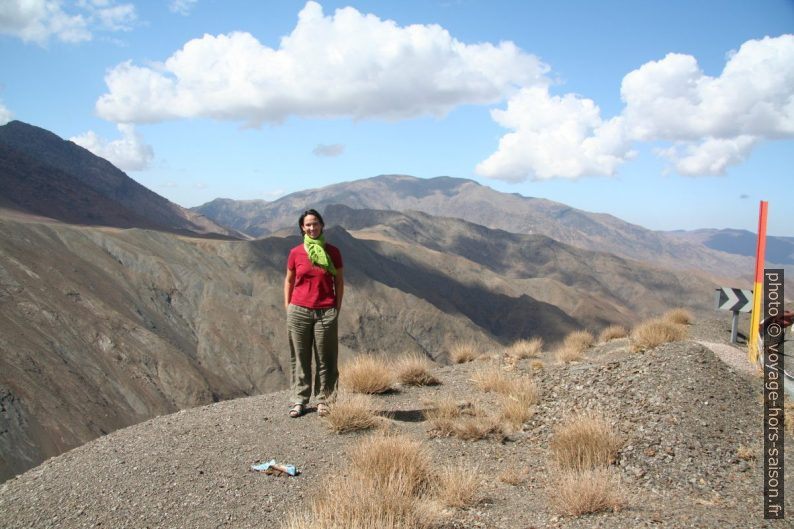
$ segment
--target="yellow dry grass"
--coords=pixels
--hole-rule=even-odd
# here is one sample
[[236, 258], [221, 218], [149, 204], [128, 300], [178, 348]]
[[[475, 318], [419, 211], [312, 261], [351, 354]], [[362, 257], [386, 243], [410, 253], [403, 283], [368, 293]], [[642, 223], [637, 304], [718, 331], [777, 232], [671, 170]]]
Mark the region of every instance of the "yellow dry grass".
[[498, 419], [487, 414], [480, 408], [467, 402], [462, 403], [454, 400], [449, 397], [444, 397], [424, 404], [429, 407], [424, 413], [427, 424], [429, 435], [437, 437], [454, 437], [464, 440], [481, 440], [501, 431]]
[[376, 434], [364, 438], [351, 447], [349, 452], [350, 464], [349, 471], [360, 480], [368, 482], [371, 488], [376, 490], [397, 487], [393, 492], [414, 495], [426, 490], [431, 476], [431, 457], [427, 448], [419, 441], [403, 435]]
[[531, 339], [521, 339], [516, 341], [507, 348], [506, 348], [505, 352], [508, 357], [515, 360], [520, 360], [539, 356], [542, 353], [543, 339], [539, 337], [535, 337]]
[[547, 488], [547, 494], [549, 502], [553, 509], [560, 514], [567, 516], [576, 516], [604, 511], [619, 511], [627, 505], [626, 494], [617, 474], [609, 469], [603, 468], [581, 471], [562, 471], [551, 479]]
[[555, 351], [555, 358], [558, 363], [567, 363], [580, 360], [584, 358], [583, 352], [581, 350], [569, 348], [563, 346]]
[[746, 461], [752, 460], [756, 459], [756, 454], [754, 448], [743, 445], [740, 445], [738, 449], [736, 454], [738, 459]]
[[692, 323], [694, 319], [692, 313], [688, 309], [682, 308], [675, 308], [665, 312], [661, 318], [672, 323], [687, 325]]
[[550, 445], [552, 459], [561, 470], [576, 470], [580, 471], [607, 466], [615, 460], [618, 451], [622, 445], [622, 440], [612, 428], [604, 416], [596, 412], [589, 411], [573, 414], [556, 427]]
[[480, 490], [482, 483], [480, 477], [480, 470], [476, 467], [461, 467], [445, 467], [438, 472], [434, 477], [434, 494], [441, 504], [447, 507], [461, 508], [470, 506], [476, 503], [478, 491]]
[[498, 393], [507, 393], [512, 385], [512, 378], [502, 369], [497, 365], [489, 365], [480, 369], [473, 374], [471, 379], [475, 386], [484, 391], [488, 392], [492, 391]]
[[524, 482], [528, 476], [528, 468], [511, 467], [501, 472], [498, 476], [499, 481], [511, 485], [516, 486]]
[[481, 354], [480, 348], [473, 342], [469, 341], [465, 341], [461, 342], [457, 342], [452, 344], [449, 348], [448, 354], [450, 362], [457, 364], [473, 361]]
[[594, 337], [589, 331], [583, 330], [575, 331], [568, 334], [563, 341], [563, 349], [568, 349], [582, 353], [594, 343]]
[[665, 343], [683, 340], [687, 338], [688, 333], [687, 329], [684, 325], [672, 322], [665, 319], [659, 318], [644, 321], [635, 327], [630, 336], [630, 348], [632, 352], [636, 352], [652, 348]]
[[349, 450], [350, 463], [344, 472], [335, 473], [320, 482], [306, 510], [289, 514], [283, 527], [287, 529], [371, 529], [375, 528], [392, 529], [428, 529], [439, 525], [441, 506], [429, 496], [430, 480], [437, 473], [432, 470], [430, 453], [422, 443], [405, 436], [376, 434], [362, 439]]
[[340, 367], [340, 373], [339, 380], [342, 387], [352, 392], [368, 394], [375, 394], [384, 393], [392, 390], [395, 383], [394, 372], [385, 360], [379, 357], [364, 354], [357, 356]]
[[374, 402], [370, 396], [359, 394], [340, 393], [326, 418], [326, 423], [329, 429], [336, 433], [345, 433], [353, 431], [364, 430], [378, 426], [383, 420], [374, 413]]
[[436, 385], [440, 383], [438, 379], [431, 373], [434, 366], [433, 362], [425, 357], [415, 353], [403, 354], [394, 361], [394, 368], [397, 380], [402, 384], [417, 386]]
[[537, 359], [531, 361], [530, 366], [533, 370], [538, 370], [543, 369], [545, 366], [544, 361]]
[[629, 334], [626, 328], [620, 325], [610, 325], [602, 330], [599, 336], [598, 341], [603, 343], [608, 342], [614, 339], [623, 338]]

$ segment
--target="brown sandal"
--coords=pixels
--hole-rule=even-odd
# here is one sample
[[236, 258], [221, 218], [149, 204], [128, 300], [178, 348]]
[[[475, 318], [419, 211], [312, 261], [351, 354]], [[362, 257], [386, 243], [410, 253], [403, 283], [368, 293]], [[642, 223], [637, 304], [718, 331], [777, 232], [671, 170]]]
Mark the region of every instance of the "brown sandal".
[[297, 403], [292, 406], [292, 407], [289, 412], [289, 416], [292, 418], [297, 418], [303, 415], [305, 411], [305, 409], [304, 405]]

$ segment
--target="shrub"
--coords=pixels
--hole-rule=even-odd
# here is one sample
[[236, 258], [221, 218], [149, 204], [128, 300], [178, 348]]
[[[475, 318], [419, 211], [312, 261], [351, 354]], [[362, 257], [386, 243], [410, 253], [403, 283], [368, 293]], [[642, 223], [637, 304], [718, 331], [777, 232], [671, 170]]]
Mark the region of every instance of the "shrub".
[[472, 376], [472, 382], [480, 389], [487, 392], [507, 393], [511, 387], [512, 381], [508, 374], [499, 367], [495, 365], [491, 365], [475, 372]]
[[387, 435], [377, 434], [366, 437], [354, 445], [349, 452], [351, 473], [363, 481], [368, 481], [373, 489], [395, 488], [395, 493], [417, 494], [427, 487], [431, 474], [431, 458], [428, 450], [421, 442], [402, 435]]
[[572, 415], [555, 429], [550, 446], [553, 459], [561, 470], [587, 470], [597, 467], [604, 467], [614, 462], [618, 451], [622, 445], [622, 441], [614, 431], [603, 416], [591, 411]]
[[528, 475], [528, 471], [527, 468], [510, 467], [499, 474], [498, 479], [504, 483], [515, 486], [520, 484], [525, 481]]
[[687, 337], [687, 328], [683, 325], [675, 323], [662, 319], [651, 319], [640, 323], [632, 332], [630, 336], [631, 351], [636, 352], [652, 348], [665, 343], [683, 340]]
[[756, 454], [753, 448], [742, 445], [737, 449], [737, 457], [741, 460], [747, 461], [756, 459]]
[[563, 346], [563, 347], [555, 351], [555, 357], [558, 363], [568, 363], [573, 361], [577, 361], [581, 360], [584, 356], [582, 350], [573, 349]]
[[289, 513], [283, 528], [288, 529], [428, 529], [438, 526], [442, 507], [428, 497], [432, 472], [429, 453], [421, 443], [404, 436], [375, 435], [363, 439], [354, 445], [349, 452], [350, 464], [345, 470], [331, 475], [320, 482], [306, 511]]
[[428, 425], [428, 433], [433, 436], [448, 437], [454, 437], [464, 440], [478, 440], [483, 439], [501, 430], [496, 419], [484, 413], [480, 408], [473, 406], [469, 403], [459, 403], [448, 397], [446, 397], [429, 404], [430, 408], [424, 412]]
[[394, 381], [393, 371], [383, 359], [370, 355], [359, 355], [340, 367], [340, 382], [341, 386], [353, 392], [369, 394], [385, 393], [393, 389]]
[[563, 349], [570, 349], [582, 353], [594, 343], [594, 337], [590, 332], [585, 330], [580, 330], [569, 333], [563, 341]]
[[513, 428], [518, 429], [535, 413], [531, 406], [527, 401], [518, 396], [507, 395], [502, 398], [501, 407], [501, 419], [508, 425]]
[[608, 469], [600, 468], [581, 471], [562, 471], [550, 481], [547, 491], [550, 504], [560, 515], [575, 516], [609, 510], [618, 511], [626, 506], [625, 493], [618, 476]]
[[479, 349], [475, 343], [470, 341], [466, 341], [462, 342], [457, 342], [450, 346], [448, 354], [451, 362], [456, 364], [469, 362], [477, 358], [481, 353]]
[[598, 342], [606, 342], [610, 341], [614, 339], [623, 338], [628, 336], [628, 332], [623, 326], [619, 325], [610, 325], [601, 331], [599, 335]]
[[340, 394], [333, 406], [330, 407], [330, 412], [326, 418], [326, 422], [328, 426], [333, 432], [342, 433], [373, 428], [378, 425], [381, 420], [373, 411], [374, 405], [371, 397], [359, 394]]
[[476, 502], [476, 497], [481, 485], [481, 481], [479, 476], [480, 472], [477, 467], [472, 468], [466, 467], [446, 467], [437, 473], [434, 488], [435, 494], [442, 504], [448, 507], [455, 507], [459, 508], [471, 506]]
[[543, 339], [539, 337], [535, 337], [531, 339], [522, 339], [515, 342], [506, 349], [506, 353], [508, 357], [518, 360], [539, 356], [541, 354], [543, 343]]
[[667, 311], [662, 315], [662, 319], [674, 323], [685, 325], [691, 324], [693, 321], [693, 317], [690, 311], [686, 309], [682, 308], [676, 308]]
[[404, 385], [422, 386], [427, 385], [436, 385], [440, 383], [438, 379], [432, 375], [431, 371], [433, 367], [433, 363], [425, 357], [418, 354], [404, 354], [394, 362], [397, 380]]

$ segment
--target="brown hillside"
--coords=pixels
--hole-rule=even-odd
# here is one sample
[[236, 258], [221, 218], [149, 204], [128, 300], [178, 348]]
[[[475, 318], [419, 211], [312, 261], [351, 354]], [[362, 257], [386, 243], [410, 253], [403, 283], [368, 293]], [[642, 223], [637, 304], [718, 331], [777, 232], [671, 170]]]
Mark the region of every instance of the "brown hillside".
[[[444, 396], [494, 414], [499, 395], [478, 389], [471, 380], [489, 364], [482, 361], [432, 370], [442, 385], [426, 387], [402, 387], [394, 393], [373, 397], [374, 409], [389, 418], [387, 429], [420, 442], [430, 453], [434, 483], [447, 468], [462, 467], [474, 474], [477, 487], [473, 500], [462, 507], [437, 507], [438, 527], [539, 528], [580, 529], [595, 527], [625, 528], [704, 529], [789, 528], [786, 520], [762, 520], [760, 380], [724, 364], [712, 351], [692, 341], [670, 343], [642, 353], [630, 353], [624, 339], [588, 350], [584, 362], [556, 365], [547, 356], [545, 368], [535, 369], [531, 360], [521, 360], [508, 375], [532, 377], [538, 388], [539, 402], [524, 425], [506, 434], [475, 441], [430, 436], [421, 410]], [[115, 432], [55, 458], [0, 487], [0, 510], [5, 528], [76, 527], [190, 527], [198, 529], [221, 527], [284, 527], [288, 514], [308, 510], [313, 499], [339, 499], [341, 490], [320, 488], [326, 478], [340, 472], [353, 481], [371, 479], [349, 464], [348, 450], [371, 433], [334, 434], [314, 412], [296, 420], [287, 418], [286, 394], [276, 393], [214, 404], [165, 416]], [[556, 470], [550, 465], [552, 438], [570, 413], [590, 409], [605, 416], [622, 441], [608, 470], [622, 481], [622, 509], [579, 516], [561, 515], [553, 506]], [[296, 465], [302, 474], [292, 479], [250, 472], [250, 464], [271, 458]], [[693, 338], [724, 341], [729, 334], [729, 321], [699, 323], [690, 329]], [[794, 503], [789, 496], [786, 505], [790, 513]]]

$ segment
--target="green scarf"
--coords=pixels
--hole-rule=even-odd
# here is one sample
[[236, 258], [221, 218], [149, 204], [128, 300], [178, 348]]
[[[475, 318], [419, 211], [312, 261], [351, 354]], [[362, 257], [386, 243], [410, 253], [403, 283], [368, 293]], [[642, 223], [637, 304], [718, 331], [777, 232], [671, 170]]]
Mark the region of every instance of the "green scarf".
[[304, 247], [312, 264], [316, 265], [323, 268], [332, 275], [335, 276], [337, 272], [332, 260], [325, 249], [325, 240], [323, 235], [320, 235], [317, 239], [313, 239], [306, 234], [304, 234]]

